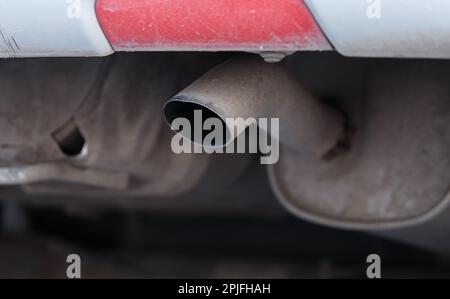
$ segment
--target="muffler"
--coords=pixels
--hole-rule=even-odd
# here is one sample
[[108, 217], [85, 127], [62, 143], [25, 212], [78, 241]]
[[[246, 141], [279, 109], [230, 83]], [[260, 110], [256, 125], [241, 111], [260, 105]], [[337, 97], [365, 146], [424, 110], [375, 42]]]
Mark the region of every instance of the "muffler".
[[321, 102], [304, 89], [282, 66], [266, 63], [257, 57], [242, 56], [224, 63], [206, 74], [166, 103], [164, 111], [168, 123], [180, 117], [192, 119], [195, 110], [202, 110], [205, 115], [219, 117], [224, 123], [226, 118], [241, 118], [278, 117], [280, 124], [280, 158], [278, 163], [267, 167], [273, 190], [284, 206], [298, 217], [318, 223], [342, 228], [359, 229], [377, 229], [401, 227], [417, 224], [433, 217], [447, 205], [450, 180], [449, 129], [450, 117], [446, 84], [431, 76], [419, 76], [419, 70], [389, 69], [388, 75], [384, 74], [369, 82], [369, 94], [357, 99], [341, 99], [337, 107], [352, 107], [343, 115]]

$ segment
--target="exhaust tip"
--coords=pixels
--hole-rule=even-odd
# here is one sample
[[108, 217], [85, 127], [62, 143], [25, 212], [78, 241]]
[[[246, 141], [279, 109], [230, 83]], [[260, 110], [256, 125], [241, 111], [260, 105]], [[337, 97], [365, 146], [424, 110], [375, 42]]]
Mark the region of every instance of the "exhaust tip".
[[[195, 101], [182, 97], [178, 96], [165, 103], [163, 110], [164, 116], [166, 121], [172, 130], [176, 132], [189, 141], [207, 148], [222, 148], [232, 141], [232, 135], [222, 117], [210, 108]], [[183, 119], [180, 123], [184, 124], [181, 127], [178, 125], [174, 125], [174, 121], [178, 119]], [[189, 124], [187, 129], [185, 125]]]

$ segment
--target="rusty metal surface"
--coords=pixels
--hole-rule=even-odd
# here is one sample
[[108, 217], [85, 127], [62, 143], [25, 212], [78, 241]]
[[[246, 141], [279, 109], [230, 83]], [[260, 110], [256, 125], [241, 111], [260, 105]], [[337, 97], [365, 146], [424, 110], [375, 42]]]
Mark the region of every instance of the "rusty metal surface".
[[51, 136], [52, 132], [65, 123], [77, 110], [94, 85], [98, 83], [98, 78], [101, 74], [104, 61], [96, 59], [81, 60], [53, 59], [54, 60], [39, 59], [35, 60], [0, 60], [0, 127], [1, 131], [0, 142], [0, 166], [8, 166], [12, 163], [18, 164], [30, 164], [42, 162], [54, 159], [60, 159], [64, 157]]
[[[237, 119], [280, 118], [279, 142], [293, 151], [305, 151], [320, 157], [335, 147], [343, 130], [344, 119], [339, 113], [324, 105], [316, 99], [294, 78], [283, 68], [278, 65], [264, 62], [261, 58], [254, 55], [242, 55], [234, 58], [224, 63], [207, 73], [171, 99], [165, 106], [165, 113], [169, 123], [175, 117], [184, 117], [191, 112], [189, 103], [198, 104], [213, 113], [225, 122], [227, 118]], [[171, 115], [178, 111], [182, 112], [177, 115]], [[235, 128], [229, 128], [233, 133]]]
[[[131, 58], [119, 57], [109, 65], [108, 76], [104, 77], [104, 64], [94, 60], [74, 66], [75, 61], [49, 63], [45, 60], [1, 62], [0, 67], [2, 91], [1, 103], [10, 103], [8, 99], [16, 99], [16, 105], [0, 105], [2, 130], [0, 155], [2, 166], [37, 165], [46, 161], [70, 161], [67, 165], [93, 170], [112, 171], [123, 170], [127, 177], [140, 178], [124, 193], [81, 185], [62, 185], [52, 182], [28, 185], [23, 188], [31, 194], [25, 195], [19, 189], [0, 187], [2, 197], [39, 205], [96, 205], [140, 208], [164, 213], [215, 215], [231, 213], [248, 216], [263, 215], [282, 218], [287, 216], [269, 194], [270, 190], [261, 165], [244, 173], [246, 166], [232, 157], [208, 157], [207, 167], [199, 162], [199, 169], [190, 170], [195, 161], [189, 163], [174, 159], [172, 165], [155, 153], [170, 155], [170, 146], [163, 145], [172, 135], [161, 122], [162, 102], [212, 65], [200, 58], [193, 63], [202, 67], [193, 71], [190, 54], [178, 60], [176, 55], [146, 54]], [[282, 144], [281, 161], [270, 170], [273, 187], [281, 201], [299, 217], [329, 226], [356, 229], [389, 228], [418, 225], [410, 228], [379, 233], [407, 242], [448, 253], [448, 246], [445, 240], [447, 223], [446, 200], [450, 179], [448, 172], [450, 136], [448, 129], [450, 110], [448, 96], [449, 64], [443, 61], [403, 61], [346, 59], [336, 55], [302, 54], [288, 59], [285, 66], [310, 89], [312, 94], [344, 112], [354, 131], [347, 151], [328, 159], [320, 159], [304, 152], [292, 153]], [[74, 129], [67, 123], [75, 120], [88, 145], [88, 156], [65, 157], [54, 139]], [[182, 197], [164, 198], [167, 190], [177, 193], [184, 188], [190, 189], [194, 186], [201, 189]], [[175, 83], [165, 80], [168, 70], [173, 70], [181, 76]], [[160, 77], [170, 91], [158, 91]], [[46, 80], [55, 80], [64, 91], [59, 91]], [[159, 60], [174, 63], [151, 68]], [[29, 88], [12, 88], [20, 81]], [[124, 194], [143, 195], [130, 200]], [[55, 77], [44, 75], [47, 67]], [[133, 73], [146, 80], [133, 80]], [[159, 119], [155, 124], [145, 117]], [[154, 143], [161, 147], [153, 152]], [[42, 141], [34, 146], [35, 142], [34, 137]], [[28, 73], [21, 72], [26, 64]], [[182, 72], [194, 72], [186, 77]], [[27, 111], [25, 107], [40, 108]], [[212, 169], [216, 172], [214, 176], [209, 175]], [[54, 96], [45, 98], [47, 92]], [[276, 98], [282, 95], [271, 93]], [[154, 189], [153, 184], [162, 186]], [[263, 115], [270, 116], [270, 110]], [[153, 155], [142, 154], [151, 151]], [[135, 157], [141, 164], [129, 157]], [[39, 105], [44, 102], [52, 105]]]
[[78, 165], [129, 174], [129, 191], [144, 192], [156, 195], [168, 195], [189, 190], [200, 180], [205, 173], [209, 162], [209, 157], [200, 155], [174, 155], [170, 149], [171, 134], [163, 129], [163, 120], [161, 116], [161, 107], [164, 99], [178, 89], [183, 80], [189, 80], [189, 76], [180, 70], [182, 66], [177, 60], [169, 61], [155, 57], [155, 61], [143, 65], [138, 56], [130, 57], [117, 56], [112, 59], [110, 67], [102, 85], [85, 101], [84, 106], [75, 114], [74, 118], [89, 145], [89, 153], [86, 158], [73, 161]]
[[[345, 128], [343, 119], [327, 112], [309, 94], [298, 88], [280, 67], [240, 58], [233, 62], [224, 64], [205, 75], [169, 101], [166, 111], [170, 120], [172, 111], [181, 111], [181, 117], [185, 111], [176, 107], [188, 103], [196, 103], [223, 119], [230, 117], [276, 117], [280, 118], [280, 135], [281, 151], [279, 163], [268, 167], [270, 181], [276, 194], [286, 208], [299, 217], [322, 224], [353, 229], [388, 228], [413, 225], [429, 220], [447, 205], [450, 180], [449, 132], [450, 112], [447, 84], [450, 74], [444, 65], [422, 62], [407, 62], [387, 63], [369, 66], [366, 70], [366, 81], [362, 83], [361, 93], [339, 99], [333, 104], [343, 111], [347, 118]], [[336, 146], [340, 148], [328, 155], [323, 155], [324, 149], [330, 150]], [[322, 155], [311, 155], [318, 152]]]
[[394, 62], [374, 63], [368, 68], [365, 94], [361, 93], [359, 98], [341, 98], [341, 107], [352, 107], [347, 112], [356, 130], [351, 149], [348, 153], [330, 161], [316, 161], [299, 156], [281, 155], [280, 163], [269, 170], [272, 183], [279, 198], [293, 213], [301, 217], [318, 223], [348, 228], [388, 228], [414, 225], [430, 219], [443, 210], [447, 204], [450, 181], [450, 154], [450, 133], [448, 125], [450, 118], [450, 105], [447, 83], [450, 77], [447, 63], [417, 62]]
[[[193, 189], [201, 180], [212, 175], [208, 172], [211, 156], [205, 155], [173, 154], [170, 145], [172, 135], [163, 125], [161, 112], [163, 101], [221, 59], [211, 56], [209, 60], [195, 56], [185, 59], [181, 56], [167, 60], [167, 54], [154, 54], [143, 61], [139, 55], [122, 56], [93, 60], [62, 60], [3, 61], [0, 66], [0, 83], [2, 91], [0, 112], [0, 128], [3, 133], [0, 137], [2, 176], [0, 180], [1, 184], [22, 184], [28, 193], [56, 193], [65, 194], [76, 193], [81, 195], [104, 194], [109, 190], [134, 195], [170, 196]], [[242, 164], [235, 164], [236, 170], [245, 168], [245, 159], [241, 159]]]

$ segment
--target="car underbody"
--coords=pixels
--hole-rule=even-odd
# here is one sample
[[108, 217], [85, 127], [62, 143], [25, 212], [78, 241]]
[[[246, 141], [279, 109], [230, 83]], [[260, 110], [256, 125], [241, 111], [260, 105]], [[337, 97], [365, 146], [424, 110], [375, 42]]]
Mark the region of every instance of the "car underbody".
[[[385, 277], [401, 277], [407, 268], [411, 277], [447, 277], [450, 272], [449, 220], [450, 151], [450, 42], [448, 38], [450, 5], [438, 0], [404, 1], [336, 1], [326, 0], [240, 1], [222, 0], [162, 1], [140, 0], [30, 1], [0, 1], [0, 81], [0, 199], [2, 230], [0, 241], [0, 277], [65, 277], [66, 255], [76, 250], [86, 256], [86, 277], [217, 278], [324, 278], [365, 277], [366, 273], [358, 267], [371, 252], [384, 256]], [[173, 124], [180, 119], [191, 122], [193, 127], [183, 131]], [[228, 120], [245, 120], [236, 135]], [[227, 146], [242, 139], [243, 151]], [[206, 126], [207, 119], [216, 119], [215, 126]], [[210, 135], [223, 137], [206, 144]], [[200, 127], [192, 120], [201, 115]], [[10, 261], [24, 260], [22, 267]]]

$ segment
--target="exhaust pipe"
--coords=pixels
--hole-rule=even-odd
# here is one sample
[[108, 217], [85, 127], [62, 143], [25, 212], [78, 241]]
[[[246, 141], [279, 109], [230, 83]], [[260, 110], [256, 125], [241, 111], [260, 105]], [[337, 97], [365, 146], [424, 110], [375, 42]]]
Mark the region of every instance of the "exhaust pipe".
[[[448, 190], [450, 175], [449, 139], [442, 136], [450, 136], [447, 87], [440, 78], [422, 77], [415, 67], [410, 70], [388, 69], [384, 74], [372, 79], [366, 87], [369, 92], [340, 98], [339, 107], [348, 107], [345, 117], [317, 100], [280, 66], [263, 62], [259, 57], [246, 55], [233, 59], [213, 69], [166, 103], [164, 110], [166, 120], [170, 123], [179, 116], [192, 120], [195, 110], [200, 110], [209, 117], [214, 116], [226, 123], [226, 118], [279, 118], [280, 136], [279, 162], [268, 166], [269, 180], [276, 196], [289, 211], [300, 218], [328, 226], [351, 229], [388, 229], [412, 226], [430, 219], [447, 207], [450, 200]], [[222, 147], [230, 140], [225, 140]]]
[[[170, 125], [176, 119], [182, 117], [188, 119], [193, 123], [194, 111], [198, 110], [202, 111], [203, 118], [215, 117], [222, 120], [224, 127], [228, 129], [227, 139], [215, 146], [224, 146], [242, 132], [234, 133], [234, 129], [229, 126], [226, 119], [276, 118], [280, 120], [279, 142], [291, 152], [307, 151], [319, 157], [324, 157], [334, 148], [343, 132], [344, 118], [337, 112], [319, 102], [294, 78], [281, 66], [264, 62], [260, 57], [249, 55], [244, 55], [226, 62], [207, 73], [166, 103], [164, 109], [166, 120]], [[202, 144], [202, 140], [191, 138], [196, 134], [190, 134], [187, 138], [196, 143]]]

